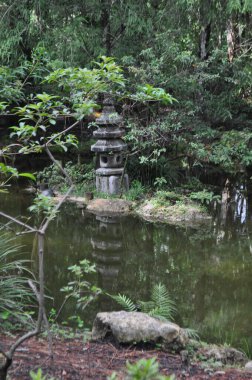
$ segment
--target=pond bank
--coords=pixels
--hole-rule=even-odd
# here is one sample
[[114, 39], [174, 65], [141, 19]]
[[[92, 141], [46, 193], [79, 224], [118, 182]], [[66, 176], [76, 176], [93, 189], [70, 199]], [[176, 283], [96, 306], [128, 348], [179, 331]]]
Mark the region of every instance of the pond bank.
[[[89, 212], [102, 215], [110, 216], [136, 215], [145, 220], [152, 222], [158, 222], [183, 226], [193, 226], [203, 224], [210, 221], [211, 217], [204, 208], [195, 202], [186, 203], [170, 204], [167, 201], [167, 205], [158, 203], [158, 201], [154, 198], [139, 202], [120, 199], [107, 199], [97, 198], [92, 200], [88, 200], [84, 197], [69, 196], [67, 200], [76, 203], [81, 208], [86, 208]], [[62, 199], [62, 195], [58, 194], [55, 198], [56, 201]]]

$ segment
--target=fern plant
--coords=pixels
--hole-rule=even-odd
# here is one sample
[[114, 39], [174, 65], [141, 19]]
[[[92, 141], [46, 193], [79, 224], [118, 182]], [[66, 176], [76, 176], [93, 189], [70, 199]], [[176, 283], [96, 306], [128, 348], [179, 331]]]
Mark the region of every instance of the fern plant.
[[116, 301], [119, 305], [123, 307], [123, 309], [129, 312], [139, 311], [136, 305], [133, 301], [126, 296], [127, 295], [121, 294], [120, 293], [117, 295], [113, 295], [107, 294]]
[[153, 317], [163, 320], [168, 321], [173, 319], [173, 316], [176, 310], [174, 303], [171, 299], [166, 288], [163, 284], [159, 283], [154, 285], [151, 293], [151, 297], [150, 301], [140, 301], [134, 302], [129, 298], [125, 295], [120, 294], [116, 295], [108, 295], [112, 298], [121, 306], [127, 311], [131, 312], [136, 311], [140, 311], [145, 313]]

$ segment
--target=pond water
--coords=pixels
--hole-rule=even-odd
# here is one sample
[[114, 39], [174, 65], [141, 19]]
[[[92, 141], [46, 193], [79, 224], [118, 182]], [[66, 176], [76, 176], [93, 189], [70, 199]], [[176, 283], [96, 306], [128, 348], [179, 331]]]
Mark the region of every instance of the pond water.
[[[148, 300], [153, 285], [159, 282], [165, 284], [177, 308], [176, 322], [184, 327], [191, 327], [198, 331], [201, 338], [213, 342], [225, 342], [235, 346], [252, 350], [252, 326], [251, 321], [252, 309], [252, 222], [246, 199], [241, 203], [239, 198], [234, 209], [226, 213], [222, 210], [222, 218], [215, 216], [211, 222], [199, 228], [183, 228], [162, 224], [154, 224], [131, 217], [113, 219], [105, 217], [101, 218], [79, 209], [73, 204], [65, 205], [57, 217], [50, 226], [46, 240], [46, 255], [45, 260], [47, 292], [54, 300], [48, 307], [60, 308], [64, 296], [59, 290], [72, 279], [67, 268], [85, 258], [97, 264], [97, 273], [88, 279], [107, 292], [114, 294], [121, 293], [125, 294], [134, 300]], [[18, 194], [0, 194], [0, 209], [14, 216], [24, 215], [31, 201], [30, 196]], [[102, 297], [90, 305], [82, 318], [89, 327], [96, 312], [118, 308], [108, 297]], [[34, 248], [36, 244], [32, 235], [28, 234], [17, 238], [24, 246], [25, 256], [32, 260], [31, 267], [36, 272], [37, 261]], [[60, 317], [65, 320], [76, 312], [74, 302], [69, 302]]]

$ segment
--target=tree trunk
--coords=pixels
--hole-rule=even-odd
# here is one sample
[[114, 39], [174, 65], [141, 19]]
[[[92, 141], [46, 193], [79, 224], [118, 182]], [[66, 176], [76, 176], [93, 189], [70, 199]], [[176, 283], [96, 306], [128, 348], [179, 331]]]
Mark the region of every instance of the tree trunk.
[[7, 378], [7, 373], [10, 366], [12, 362], [12, 359], [5, 358], [3, 354], [0, 354], [0, 380], [6, 380]]
[[234, 57], [235, 45], [235, 34], [234, 27], [233, 23], [231, 19], [229, 19], [227, 23], [227, 36], [228, 54], [228, 58], [230, 62], [232, 62]]
[[200, 53], [199, 55], [201, 60], [203, 60], [207, 59], [209, 54], [208, 49], [209, 42], [210, 38], [211, 30], [211, 23], [209, 23], [206, 25], [201, 27], [200, 40]]
[[103, 37], [102, 36], [103, 42], [103, 44], [105, 48], [106, 54], [107, 56], [111, 56], [112, 46], [111, 26], [110, 19], [111, 1], [109, 0], [101, 0], [102, 13], [101, 16], [101, 22]]
[[6, 380], [7, 376], [7, 369], [6, 368], [4, 369], [0, 369], [0, 380]]

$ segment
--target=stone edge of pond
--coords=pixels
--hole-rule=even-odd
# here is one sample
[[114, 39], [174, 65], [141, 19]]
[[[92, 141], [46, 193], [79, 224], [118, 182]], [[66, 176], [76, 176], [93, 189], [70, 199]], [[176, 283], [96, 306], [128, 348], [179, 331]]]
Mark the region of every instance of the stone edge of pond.
[[[187, 227], [188, 226], [198, 227], [210, 221], [212, 217], [196, 203], [165, 206], [159, 206], [154, 203], [152, 199], [141, 202], [137, 202], [120, 199], [110, 199], [96, 198], [92, 200], [88, 200], [84, 197], [69, 196], [67, 201], [76, 203], [78, 208], [83, 208], [92, 213], [103, 215], [120, 216], [135, 215], [149, 222], [156, 222]], [[53, 199], [58, 200], [63, 197], [59, 195]]]

